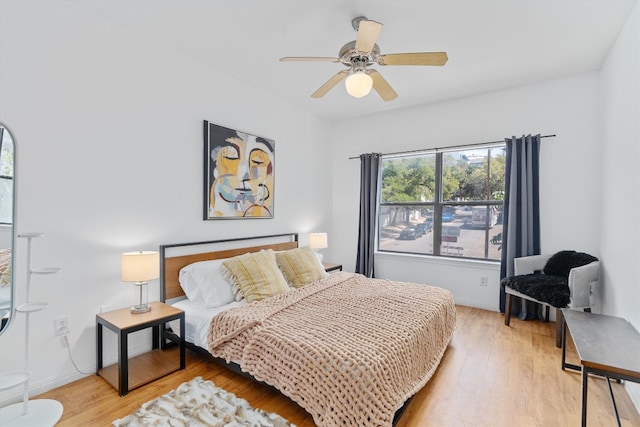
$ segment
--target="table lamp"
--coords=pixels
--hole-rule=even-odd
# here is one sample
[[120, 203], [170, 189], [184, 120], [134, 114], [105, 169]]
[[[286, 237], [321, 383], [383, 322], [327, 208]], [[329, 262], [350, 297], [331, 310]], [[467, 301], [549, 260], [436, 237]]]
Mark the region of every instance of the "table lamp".
[[322, 261], [323, 255], [317, 251], [328, 247], [328, 240], [327, 233], [310, 233], [310, 240], [309, 247], [313, 250], [317, 252], [319, 260]]
[[[127, 252], [122, 254], [122, 280], [125, 282], [132, 282], [139, 287], [139, 304], [131, 307], [131, 312], [136, 314], [148, 312], [151, 308], [148, 303], [148, 291], [146, 287], [148, 281], [159, 277], [159, 253], [154, 251], [140, 251], [136, 252]], [[145, 287], [146, 294], [143, 299], [143, 287]]]

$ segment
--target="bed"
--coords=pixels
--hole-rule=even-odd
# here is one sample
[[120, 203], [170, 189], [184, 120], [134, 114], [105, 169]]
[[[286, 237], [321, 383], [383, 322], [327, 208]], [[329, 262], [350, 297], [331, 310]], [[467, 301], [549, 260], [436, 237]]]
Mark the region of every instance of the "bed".
[[[235, 371], [272, 386], [307, 410], [319, 426], [349, 425], [356, 426], [393, 426], [406, 402], [426, 384], [436, 370], [452, 336], [455, 325], [455, 306], [451, 294], [443, 289], [424, 285], [366, 278], [357, 274], [342, 272], [327, 274], [309, 249], [298, 247], [298, 234], [291, 234], [165, 245], [161, 245], [161, 300], [185, 310], [186, 325], [185, 340], [200, 351], [205, 351]], [[194, 289], [187, 279], [197, 272], [200, 280], [220, 264], [225, 264], [221, 269], [226, 280], [231, 291], [232, 299], [225, 295], [224, 304], [209, 303], [206, 296], [194, 294]], [[255, 268], [251, 273], [262, 285], [247, 284], [243, 275]], [[254, 292], [263, 292], [266, 283], [278, 290], [255, 298]], [[279, 289], [281, 276], [285, 279], [286, 290]], [[208, 295], [209, 299], [218, 300], [220, 295]], [[277, 272], [269, 273], [274, 264]]]

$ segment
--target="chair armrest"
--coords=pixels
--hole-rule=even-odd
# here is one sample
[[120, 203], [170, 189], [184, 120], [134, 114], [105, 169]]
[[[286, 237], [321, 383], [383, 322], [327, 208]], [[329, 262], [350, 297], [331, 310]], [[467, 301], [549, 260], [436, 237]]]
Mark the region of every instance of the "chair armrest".
[[546, 263], [551, 256], [552, 255], [533, 255], [529, 256], [514, 258], [514, 275], [521, 275], [530, 274], [534, 273], [534, 271], [543, 269]]
[[600, 261], [595, 261], [589, 264], [571, 269], [569, 274], [568, 281], [571, 297], [571, 301], [568, 307], [582, 309], [594, 306], [594, 295], [595, 287], [599, 281]]

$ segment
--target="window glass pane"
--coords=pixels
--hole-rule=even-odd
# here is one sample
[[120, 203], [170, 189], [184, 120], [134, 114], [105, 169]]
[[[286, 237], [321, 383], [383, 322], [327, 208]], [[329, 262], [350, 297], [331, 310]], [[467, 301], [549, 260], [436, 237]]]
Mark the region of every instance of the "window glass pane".
[[384, 206], [380, 207], [378, 222], [379, 226], [379, 234], [378, 249], [383, 251], [402, 252], [422, 254], [433, 254], [433, 207], [409, 206], [395, 205], [393, 206]]
[[383, 158], [381, 164], [381, 203], [400, 202], [424, 202], [433, 201], [435, 197], [435, 154], [427, 154], [408, 157], [394, 158]]
[[[501, 212], [502, 206], [494, 205], [475, 206], [467, 205], [459, 205], [454, 207], [443, 207], [443, 218], [440, 251], [441, 255], [470, 258], [493, 260], [500, 260], [500, 254], [502, 230], [502, 217]], [[450, 221], [446, 221], [450, 216], [445, 217], [445, 211], [448, 208], [454, 212]]]
[[505, 153], [503, 147], [496, 148], [468, 150], [443, 153], [443, 172], [442, 201], [468, 201], [501, 200], [504, 188], [504, 175]]

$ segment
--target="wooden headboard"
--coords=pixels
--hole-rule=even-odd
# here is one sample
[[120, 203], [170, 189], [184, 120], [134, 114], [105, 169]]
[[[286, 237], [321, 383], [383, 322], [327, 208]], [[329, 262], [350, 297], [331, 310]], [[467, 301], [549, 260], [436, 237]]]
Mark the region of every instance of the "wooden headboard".
[[265, 249], [286, 250], [298, 247], [298, 233], [281, 234], [231, 239], [170, 244], [160, 246], [160, 300], [164, 302], [181, 297], [185, 295], [179, 283], [179, 273], [182, 268], [192, 263], [202, 261], [228, 258]]

